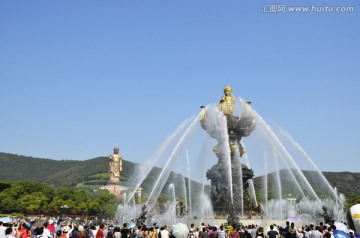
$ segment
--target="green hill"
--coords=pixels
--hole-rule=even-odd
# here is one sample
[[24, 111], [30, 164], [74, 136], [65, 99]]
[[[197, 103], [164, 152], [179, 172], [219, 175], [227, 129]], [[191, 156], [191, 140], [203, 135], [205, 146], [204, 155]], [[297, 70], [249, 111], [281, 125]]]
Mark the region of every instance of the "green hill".
[[[323, 175], [327, 180], [332, 188], [336, 187], [338, 193], [342, 193], [347, 197], [353, 195], [360, 195], [360, 173], [342, 172], [322, 172]], [[293, 183], [290, 176], [296, 177], [298, 181], [301, 181], [299, 174], [294, 171], [291, 175], [288, 170], [281, 170], [279, 174], [279, 179], [275, 173], [270, 173], [267, 175], [268, 185], [268, 190], [269, 198], [277, 197], [277, 190], [276, 186], [277, 182], [272, 182], [275, 181], [280, 180], [281, 185], [282, 195], [286, 195], [291, 194], [295, 196], [299, 194], [299, 190], [297, 188], [297, 184]], [[324, 198], [330, 194], [328, 185], [324, 183], [322, 178], [317, 172], [313, 171], [302, 171], [302, 172], [310, 184], [313, 188], [315, 192], [320, 198]], [[264, 176], [254, 178], [254, 182], [255, 190], [260, 194], [262, 193]], [[305, 189], [303, 190], [306, 195], [310, 195], [311, 191]], [[306, 186], [302, 185], [300, 186], [303, 188]]]
[[[29, 180], [33, 182], [44, 182], [55, 187], [79, 187], [91, 190], [98, 189], [100, 185], [105, 185], [110, 178], [107, 172], [108, 166], [108, 157], [99, 157], [83, 161], [61, 160], [55, 160], [31, 157], [0, 152], [0, 162], [3, 166], [0, 167], [0, 180], [14, 182], [24, 180]], [[131, 173], [136, 170], [137, 164], [129, 161], [123, 160], [123, 168], [120, 179], [123, 185], [127, 187], [135, 187], [134, 181], [131, 181]], [[142, 193], [144, 197], [151, 192], [152, 186], [161, 172], [160, 168], [154, 166], [141, 186], [143, 189]], [[184, 176], [172, 172], [165, 184], [164, 191], [170, 183], [184, 183]], [[191, 181], [191, 190], [194, 192], [201, 190], [201, 186], [198, 182]], [[182, 191], [177, 191], [177, 196], [181, 198], [183, 196]]]
[[[108, 163], [108, 157], [99, 157], [83, 161], [61, 160], [56, 160], [37, 158], [0, 152], [0, 162], [2, 165], [0, 168], [0, 180], [16, 182], [14, 181], [29, 180], [35, 182], [44, 182], [52, 186], [57, 187], [67, 186], [70, 187], [80, 187], [94, 189], [106, 184], [109, 178], [107, 173]], [[360, 195], [360, 173], [342, 172], [323, 172], [323, 174], [332, 186], [337, 188], [339, 193], [343, 193], [346, 197], [352, 194]], [[129, 187], [134, 187], [135, 185], [131, 179], [131, 173], [136, 170], [137, 164], [129, 161], [123, 160], [123, 170], [121, 174], [121, 180], [123, 185]], [[302, 171], [316, 192], [320, 197], [328, 194], [326, 186], [319, 184], [320, 178], [312, 171]], [[160, 168], [154, 167], [142, 184], [143, 192], [145, 196], [149, 193], [161, 170]], [[286, 170], [280, 172], [280, 178], [282, 186], [282, 194], [296, 194], [295, 185], [288, 181], [289, 175]], [[175, 183], [184, 183], [184, 179], [181, 174], [171, 173], [166, 184]], [[261, 193], [263, 177], [256, 177], [254, 181], [256, 192]], [[191, 188], [195, 192], [202, 188], [199, 183], [192, 181]], [[268, 182], [277, 179], [273, 172], [268, 175]], [[271, 184], [275, 183], [269, 183], [270, 198], [272, 192], [276, 190]], [[168, 188], [165, 184], [164, 188]]]
[[0, 153], [0, 161], [3, 166], [0, 167], [0, 180], [12, 181], [29, 180], [35, 182], [45, 182], [54, 186], [75, 186], [85, 178], [94, 174], [106, 172], [107, 164], [107, 160], [101, 157], [83, 161], [61, 160], [56, 160], [37, 158], [5, 153]]

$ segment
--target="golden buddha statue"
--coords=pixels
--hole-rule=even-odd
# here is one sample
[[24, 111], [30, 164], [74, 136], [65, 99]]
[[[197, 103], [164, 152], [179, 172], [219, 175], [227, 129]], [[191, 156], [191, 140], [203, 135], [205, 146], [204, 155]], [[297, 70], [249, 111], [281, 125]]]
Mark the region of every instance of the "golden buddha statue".
[[110, 174], [110, 181], [115, 182], [120, 181], [120, 173], [122, 170], [122, 157], [120, 153], [119, 155], [119, 148], [117, 147], [114, 148], [114, 152], [109, 158], [109, 167], [108, 171]]
[[224, 90], [224, 94], [225, 94], [222, 98], [219, 104], [219, 110], [223, 112], [226, 115], [232, 115], [234, 110], [234, 100], [231, 94], [232, 94], [232, 89], [230, 86], [226, 86]]

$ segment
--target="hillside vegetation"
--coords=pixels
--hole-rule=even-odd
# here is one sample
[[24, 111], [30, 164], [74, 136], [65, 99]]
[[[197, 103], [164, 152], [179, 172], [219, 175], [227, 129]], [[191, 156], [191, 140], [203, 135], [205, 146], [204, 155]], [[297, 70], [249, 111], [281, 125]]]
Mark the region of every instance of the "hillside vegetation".
[[[341, 193], [348, 197], [353, 194], [360, 195], [360, 173], [342, 172], [321, 172], [325, 179], [326, 177], [327, 183], [320, 174], [314, 171], [302, 171], [303, 175], [305, 176], [309, 183], [312, 187], [317, 195], [321, 198], [325, 198], [331, 194], [330, 190], [330, 186], [336, 189], [338, 193]], [[269, 199], [277, 196], [277, 188], [278, 180], [280, 180], [282, 193], [284, 195], [293, 194], [291, 195], [295, 196], [299, 194], [298, 185], [292, 182], [291, 176], [297, 177], [297, 181], [302, 181], [299, 174], [296, 173], [290, 174], [288, 170], [281, 170], [279, 174], [279, 179], [275, 173], [270, 173], [267, 177], [268, 183]], [[264, 177], [265, 176], [262, 176], [254, 178], [254, 183], [255, 189], [258, 193], [262, 194]], [[307, 196], [311, 197], [311, 191], [303, 188], [305, 188], [304, 183], [300, 183], [303, 191]]]
[[[99, 157], [83, 161], [62, 160], [60, 161], [48, 159], [37, 158], [5, 153], [0, 153], [0, 162], [3, 166], [0, 167], [0, 181], [6, 181], [15, 182], [23, 180], [28, 180], [34, 182], [43, 182], [55, 187], [76, 187], [91, 190], [97, 189], [101, 186], [106, 184], [109, 179], [107, 171], [108, 167], [108, 157]], [[132, 175], [137, 169], [137, 164], [129, 161], [123, 160], [123, 168], [120, 179], [124, 187], [135, 187], [135, 181], [132, 181]], [[148, 175], [141, 185], [143, 198], [146, 198], [162, 170], [154, 166]], [[163, 189], [164, 195], [159, 199], [166, 199], [166, 190], [171, 183], [183, 185], [175, 187], [184, 187], [184, 182], [188, 187], [187, 182], [182, 175], [172, 172], [165, 184]], [[198, 182], [191, 181], [191, 191], [196, 192], [201, 190], [201, 186]], [[184, 193], [181, 189], [177, 189], [177, 196], [181, 199]]]
[[[108, 157], [99, 157], [83, 161], [61, 160], [62, 161], [30, 157], [0, 152], [0, 162], [2, 165], [0, 168], [0, 180], [14, 182], [24, 180], [29, 180], [33, 182], [43, 182], [55, 187], [75, 187], [86, 188], [90, 190], [97, 189], [102, 185], [105, 185], [109, 178], [107, 171], [108, 165]], [[336, 187], [339, 193], [342, 193], [353, 202], [360, 200], [360, 173], [342, 172], [323, 172], [324, 177], [329, 181], [330, 186]], [[319, 182], [323, 180], [318, 174], [312, 171], [302, 171], [305, 176], [313, 187], [316, 193], [321, 197], [328, 196], [329, 185]], [[131, 178], [132, 173], [136, 171], [137, 164], [129, 161], [123, 160], [123, 170], [121, 174], [121, 180], [123, 185], [127, 187], [134, 187], [135, 185]], [[159, 167], [154, 167], [141, 185], [143, 189], [142, 194], [145, 199], [150, 192], [161, 171]], [[291, 194], [295, 195], [299, 193], [295, 185], [290, 182], [288, 172], [284, 170], [280, 172], [280, 177], [282, 194]], [[187, 185], [187, 180], [184, 182], [184, 178], [181, 174], [171, 173], [168, 180], [165, 185], [163, 192], [166, 192], [169, 183], [173, 183], [182, 185], [177, 187], [184, 187], [184, 183]], [[271, 181], [277, 180], [276, 173], [270, 173], [267, 178], [269, 182], [268, 190], [270, 193], [269, 198], [278, 196], [275, 193], [276, 189]], [[262, 192], [262, 183], [264, 176], [254, 178], [254, 182], [258, 197]], [[192, 192], [196, 193], [202, 189], [201, 185], [192, 181], [191, 188]], [[177, 196], [181, 198], [185, 192], [178, 188]], [[209, 186], [205, 188], [209, 193]]]

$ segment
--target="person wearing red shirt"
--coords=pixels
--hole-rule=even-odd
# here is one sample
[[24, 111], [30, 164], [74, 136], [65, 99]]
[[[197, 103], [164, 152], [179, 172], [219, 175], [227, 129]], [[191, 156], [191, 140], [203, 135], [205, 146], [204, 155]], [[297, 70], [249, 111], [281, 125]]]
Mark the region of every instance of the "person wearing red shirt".
[[101, 224], [99, 229], [96, 234], [96, 238], [104, 238], [103, 230], [104, 226], [105, 225]]
[[54, 237], [55, 228], [54, 223], [54, 221], [50, 219], [48, 223], [47, 229], [49, 229], [51, 236]]
[[20, 234], [21, 232], [21, 238], [26, 238], [31, 237], [31, 235], [30, 231], [27, 226], [26, 223], [23, 223], [21, 226]]

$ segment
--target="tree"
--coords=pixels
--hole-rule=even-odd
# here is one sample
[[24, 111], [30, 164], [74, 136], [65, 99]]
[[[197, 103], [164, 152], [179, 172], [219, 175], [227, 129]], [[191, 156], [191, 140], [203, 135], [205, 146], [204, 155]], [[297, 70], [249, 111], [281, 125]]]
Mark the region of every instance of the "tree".
[[19, 208], [17, 200], [12, 196], [9, 194], [5, 192], [1, 192], [3, 193], [0, 193], [0, 202], [1, 200], [0, 207], [0, 211], [3, 213], [10, 213], [20, 211], [21, 209]]
[[83, 202], [79, 204], [76, 208], [77, 213], [80, 213], [83, 217], [83, 215], [87, 215], [89, 211], [89, 208], [86, 202]]
[[93, 200], [88, 203], [89, 213], [92, 214], [96, 214], [101, 208], [101, 207], [98, 201], [95, 201]]
[[47, 206], [47, 198], [40, 192], [35, 192], [30, 194], [29, 194], [19, 199], [20, 204], [19, 204], [21, 209], [26, 212], [29, 213], [37, 212], [40, 213], [42, 212], [41, 209]]
[[0, 182], [0, 192], [1, 192], [6, 189], [11, 187], [11, 184], [6, 182]]
[[360, 204], [360, 195], [359, 195], [355, 193], [352, 193], [348, 195], [345, 203], [345, 208], [348, 209], [352, 206], [356, 204]]
[[113, 216], [120, 201], [115, 196], [108, 193], [108, 191], [103, 190], [96, 193], [73, 188], [64, 187], [64, 188], [55, 189], [44, 183], [33, 183], [29, 181], [19, 181], [21, 182], [12, 183], [10, 187], [4, 185], [4, 190], [0, 191], [0, 212], [5, 213], [21, 212], [26, 213], [41, 213], [48, 211], [58, 214], [63, 214], [71, 212], [84, 215], [90, 214], [109, 217]]

